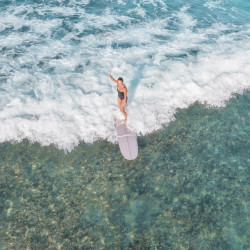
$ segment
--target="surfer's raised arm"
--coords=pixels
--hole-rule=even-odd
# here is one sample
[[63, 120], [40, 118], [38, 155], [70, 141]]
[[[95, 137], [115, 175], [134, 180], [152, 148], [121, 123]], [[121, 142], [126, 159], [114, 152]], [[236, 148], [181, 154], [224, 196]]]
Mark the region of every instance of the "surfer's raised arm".
[[115, 80], [111, 75], [111, 73], [109, 73], [109, 76], [111, 80], [117, 84], [119, 82]]

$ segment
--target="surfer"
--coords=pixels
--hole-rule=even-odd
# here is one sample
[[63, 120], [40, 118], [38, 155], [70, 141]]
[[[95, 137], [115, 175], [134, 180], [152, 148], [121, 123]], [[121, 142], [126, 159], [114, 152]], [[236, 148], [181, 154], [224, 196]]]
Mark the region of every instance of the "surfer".
[[127, 89], [123, 82], [123, 78], [121, 77], [118, 78], [118, 80], [115, 80], [111, 75], [111, 73], [109, 73], [109, 76], [111, 80], [117, 84], [118, 98], [118, 105], [121, 111], [125, 118], [126, 121], [127, 119], [127, 114], [124, 109], [126, 105], [127, 101]]

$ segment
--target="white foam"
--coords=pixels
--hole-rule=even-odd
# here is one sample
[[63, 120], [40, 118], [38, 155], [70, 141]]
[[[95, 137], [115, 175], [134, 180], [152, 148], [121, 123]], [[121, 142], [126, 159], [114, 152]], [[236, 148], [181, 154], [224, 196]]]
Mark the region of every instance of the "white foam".
[[[116, 138], [113, 117], [120, 114], [117, 105], [116, 85], [110, 81], [108, 74], [111, 70], [115, 79], [122, 75], [128, 88], [128, 123], [137, 133], [146, 134], [158, 129], [172, 120], [177, 108], [185, 108], [196, 101], [214, 106], [223, 106], [235, 91], [239, 93], [250, 87], [250, 62], [249, 27], [237, 33], [225, 34], [225, 32], [232, 24], [227, 25], [218, 23], [209, 28], [194, 29], [198, 21], [188, 14], [188, 6], [171, 14], [165, 7], [167, 17], [131, 25], [134, 18], [108, 11], [99, 17], [86, 13], [79, 8], [41, 6], [36, 10], [42, 15], [48, 11], [69, 16], [76, 14], [81, 17], [81, 22], [71, 24], [72, 32], [68, 32], [60, 39], [54, 39], [52, 33], [62, 28], [62, 20], [58, 19], [51, 20], [29, 19], [24, 15], [15, 15], [27, 9], [23, 6], [18, 9], [7, 11], [0, 24], [0, 31], [12, 26], [17, 31], [0, 38], [0, 48], [5, 47], [10, 51], [0, 57], [0, 68], [8, 80], [0, 86], [6, 91], [1, 95], [0, 110], [0, 142], [9, 141], [20, 141], [25, 138], [39, 142], [43, 145], [55, 144], [57, 147], [70, 150], [81, 141], [92, 142], [100, 138], [115, 142]], [[171, 18], [175, 18], [180, 30], [165, 29]], [[103, 31], [93, 35], [77, 36], [84, 31], [96, 29]], [[134, 11], [145, 17], [142, 2]], [[23, 25], [30, 26], [30, 33], [17, 32]], [[159, 4], [165, 8], [162, 1], [145, 0], [144, 4]], [[16, 59], [10, 59], [16, 49], [23, 49]], [[79, 45], [71, 44], [72, 38], [79, 40]], [[119, 29], [112, 29], [111, 24], [123, 27]], [[216, 37], [214, 41], [209, 40], [209, 36]], [[127, 4], [123, 1], [118, 2], [122, 5]], [[160, 37], [168, 37], [167, 41]], [[30, 42], [31, 46], [23, 45]], [[78, 3], [72, 0], [71, 4]]]
[[222, 7], [222, 6], [224, 2], [224, 0], [219, 0], [211, 1], [213, 0], [209, 1], [208, 1], [204, 3], [204, 6], [212, 10], [216, 9], [220, 9], [224, 10], [226, 9]]

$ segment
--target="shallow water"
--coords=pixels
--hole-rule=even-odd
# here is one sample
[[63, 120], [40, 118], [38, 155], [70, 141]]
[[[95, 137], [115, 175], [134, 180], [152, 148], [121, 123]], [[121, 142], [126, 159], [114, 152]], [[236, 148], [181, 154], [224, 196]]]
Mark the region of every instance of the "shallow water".
[[92, 144], [80, 143], [70, 154], [51, 146], [41, 146], [37, 143], [31, 144], [26, 140], [18, 144], [2, 143], [0, 147], [0, 215], [1, 220], [0, 233], [1, 249], [71, 249], [75, 248], [92, 249], [238, 249], [249, 249], [249, 181], [250, 151], [250, 92], [246, 91], [243, 95], [237, 95], [228, 102], [225, 108], [207, 108], [203, 105], [196, 103], [187, 108], [178, 111], [174, 121], [161, 130], [138, 138], [139, 146], [139, 157], [133, 161], [125, 161], [119, 151], [118, 145], [105, 141], [99, 141]]
[[241, 93], [250, 87], [250, 0], [207, 0], [203, 1], [191, 0], [168, 1], [164, 0], [14, 0], [1, 0], [0, 8], [0, 142], [13, 141], [20, 141], [27, 138], [33, 142], [38, 142], [42, 145], [56, 144], [59, 149], [71, 150], [82, 141], [90, 143], [99, 139], [106, 139], [112, 143], [117, 139], [113, 127], [113, 118], [118, 112], [116, 87], [108, 77], [110, 71], [116, 79], [122, 76], [128, 89], [128, 103], [127, 108], [130, 124], [139, 133], [146, 134], [161, 128], [174, 119], [176, 108], [185, 108], [197, 101], [215, 106], [221, 106], [231, 97], [232, 93]]

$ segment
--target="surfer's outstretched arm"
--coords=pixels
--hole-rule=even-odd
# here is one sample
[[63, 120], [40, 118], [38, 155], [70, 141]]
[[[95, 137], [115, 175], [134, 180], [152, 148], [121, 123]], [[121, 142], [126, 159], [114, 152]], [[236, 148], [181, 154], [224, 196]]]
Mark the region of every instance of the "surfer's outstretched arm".
[[117, 84], [118, 83], [111, 75], [111, 73], [109, 73], [109, 76], [111, 80]]

